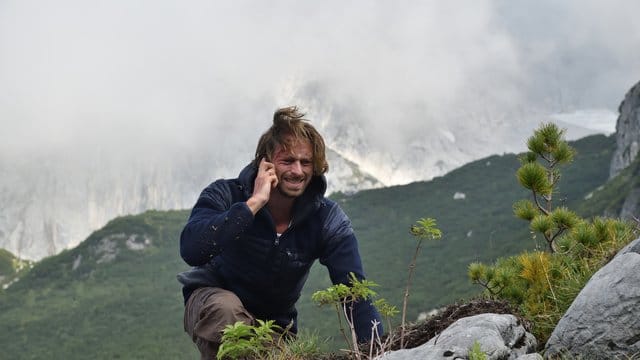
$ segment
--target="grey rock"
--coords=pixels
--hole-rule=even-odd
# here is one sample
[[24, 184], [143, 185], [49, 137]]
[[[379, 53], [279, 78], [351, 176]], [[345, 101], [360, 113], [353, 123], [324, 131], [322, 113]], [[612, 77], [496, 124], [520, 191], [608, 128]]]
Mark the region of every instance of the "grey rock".
[[99, 264], [102, 263], [107, 263], [111, 262], [115, 260], [120, 251], [118, 247], [118, 243], [117, 241], [119, 238], [124, 236], [124, 234], [117, 234], [111, 235], [101, 239], [95, 248], [95, 254], [98, 258], [95, 262]]
[[623, 219], [632, 219], [636, 217], [640, 216], [640, 187], [635, 187], [629, 191], [623, 203], [622, 207], [620, 211], [619, 217]]
[[596, 272], [577, 297], [557, 325], [546, 344], [545, 357], [551, 357], [563, 354], [594, 359], [626, 358], [640, 352], [640, 287], [636, 284], [640, 283], [640, 256], [637, 252], [640, 247], [640, 239], [637, 239], [623, 250], [608, 264]]
[[476, 341], [480, 344], [482, 350], [490, 360], [507, 359], [516, 359], [520, 356], [534, 351], [537, 343], [534, 337], [524, 329], [515, 316], [507, 314], [481, 314], [457, 320], [439, 335], [431, 339], [425, 344], [415, 348], [390, 352], [377, 359], [382, 360], [398, 360], [421, 359], [429, 360], [462, 359], [468, 359], [468, 352], [473, 346]]
[[543, 360], [543, 356], [537, 353], [530, 353], [532, 354], [528, 354], [522, 355], [516, 358], [516, 360]]

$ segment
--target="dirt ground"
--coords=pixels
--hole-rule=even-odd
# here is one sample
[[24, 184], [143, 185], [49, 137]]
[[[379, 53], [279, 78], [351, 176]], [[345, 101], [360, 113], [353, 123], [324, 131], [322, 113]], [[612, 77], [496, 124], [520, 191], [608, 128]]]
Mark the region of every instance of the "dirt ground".
[[[438, 313], [424, 321], [408, 325], [405, 331], [404, 348], [413, 348], [423, 344], [441, 332], [458, 319], [482, 313], [513, 314], [519, 317], [526, 329], [530, 328], [529, 324], [522, 318], [518, 316], [516, 311], [506, 302], [493, 300], [481, 299], [477, 299], [461, 303], [456, 303], [448, 306]], [[332, 353], [322, 357], [322, 360], [352, 360], [348, 353]], [[399, 329], [395, 329], [391, 334], [392, 338], [389, 350], [395, 350], [400, 349], [400, 340]], [[363, 352], [368, 353], [368, 346], [362, 346]]]

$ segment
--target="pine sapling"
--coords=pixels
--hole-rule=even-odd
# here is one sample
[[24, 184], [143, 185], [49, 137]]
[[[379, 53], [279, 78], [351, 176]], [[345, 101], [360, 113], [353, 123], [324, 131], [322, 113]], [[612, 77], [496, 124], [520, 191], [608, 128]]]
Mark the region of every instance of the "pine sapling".
[[[358, 347], [357, 337], [354, 324], [354, 305], [359, 301], [370, 300], [378, 294], [371, 288], [379, 286], [375, 283], [368, 280], [359, 280], [352, 272], [350, 275], [349, 286], [342, 284], [337, 284], [330, 287], [325, 290], [317, 291], [312, 295], [312, 300], [319, 305], [334, 305], [337, 313], [340, 324], [340, 330], [347, 344], [351, 350], [351, 353], [354, 358], [360, 360], [362, 355]], [[344, 314], [349, 329], [350, 339], [342, 325], [340, 313]], [[373, 325], [377, 328], [377, 323]]]
[[410, 232], [417, 240], [416, 248], [411, 262], [408, 268], [408, 277], [405, 289], [403, 303], [401, 329], [401, 333], [400, 342], [401, 348], [404, 348], [404, 340], [406, 324], [406, 316], [409, 293], [412, 279], [415, 269], [417, 258], [422, 245], [422, 241], [426, 239], [431, 240], [441, 239], [442, 232], [436, 227], [436, 223], [435, 219], [429, 218], [422, 218], [416, 222], [416, 224], [411, 227]]
[[551, 253], [556, 251], [555, 242], [565, 231], [575, 226], [578, 221], [578, 216], [573, 212], [563, 207], [553, 209], [552, 204], [554, 191], [560, 178], [559, 165], [566, 164], [572, 161], [576, 151], [564, 140], [564, 130], [560, 130], [555, 124], [549, 123], [541, 125], [527, 141], [528, 152], [520, 158], [521, 166], [516, 173], [517, 180], [525, 188], [531, 191], [533, 201], [527, 200], [520, 200], [514, 204], [514, 212], [517, 217], [530, 221], [531, 230], [542, 234]]

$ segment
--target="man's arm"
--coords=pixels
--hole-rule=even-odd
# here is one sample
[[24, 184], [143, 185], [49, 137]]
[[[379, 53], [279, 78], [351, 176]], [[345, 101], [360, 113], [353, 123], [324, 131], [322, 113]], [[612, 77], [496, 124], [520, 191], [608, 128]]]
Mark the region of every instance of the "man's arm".
[[234, 203], [227, 182], [222, 179], [204, 189], [192, 211], [188, 221], [181, 234], [180, 243], [180, 253], [185, 262], [193, 267], [205, 264], [214, 256], [222, 251], [227, 243], [240, 236], [253, 223], [253, 213], [244, 201]]
[[278, 181], [273, 164], [262, 158], [255, 178], [253, 194], [245, 201], [239, 201], [235, 202], [229, 188], [229, 181], [219, 180], [212, 184], [203, 191], [193, 209], [187, 224], [181, 233], [180, 248], [181, 256], [188, 265], [197, 266], [205, 264], [214, 256], [222, 251], [227, 243], [236, 239], [252, 224], [255, 215], [269, 200], [271, 190], [277, 185]]
[[[323, 226], [323, 236], [325, 236], [325, 246], [319, 261], [328, 268], [332, 282], [336, 284], [349, 284], [349, 274], [353, 273], [357, 279], [361, 280], [365, 278], [357, 244], [357, 240], [351, 227], [350, 221], [337, 204], [333, 204]], [[369, 300], [363, 300], [355, 303], [353, 311], [353, 321], [357, 337], [359, 342], [371, 341], [372, 321], [378, 321], [378, 334], [383, 336], [382, 320], [377, 310]]]
[[180, 254], [186, 263], [192, 266], [204, 265], [214, 256], [222, 251], [227, 243], [236, 239], [253, 223], [253, 218], [269, 201], [271, 190], [277, 186], [278, 182], [274, 165], [262, 158], [259, 165], [253, 188], [253, 193], [246, 201], [242, 200], [234, 201], [233, 197], [229, 188], [229, 181], [219, 180], [204, 189], [192, 211], [188, 221], [180, 236]]

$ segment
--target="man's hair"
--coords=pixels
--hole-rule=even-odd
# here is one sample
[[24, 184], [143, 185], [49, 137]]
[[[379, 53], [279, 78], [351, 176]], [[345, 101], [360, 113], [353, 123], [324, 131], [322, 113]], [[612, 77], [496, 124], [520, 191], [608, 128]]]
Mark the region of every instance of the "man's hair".
[[270, 161], [277, 145], [282, 145], [286, 150], [291, 144], [287, 142], [286, 136], [292, 136], [294, 140], [309, 140], [313, 151], [313, 163], [314, 175], [321, 175], [328, 171], [328, 164], [326, 159], [325, 146], [324, 140], [317, 130], [307, 120], [303, 118], [305, 114], [298, 111], [297, 107], [293, 106], [279, 109], [274, 113], [273, 120], [273, 124], [260, 138], [257, 146], [253, 163], [257, 167], [263, 157]]

